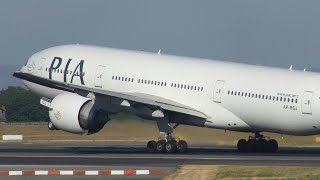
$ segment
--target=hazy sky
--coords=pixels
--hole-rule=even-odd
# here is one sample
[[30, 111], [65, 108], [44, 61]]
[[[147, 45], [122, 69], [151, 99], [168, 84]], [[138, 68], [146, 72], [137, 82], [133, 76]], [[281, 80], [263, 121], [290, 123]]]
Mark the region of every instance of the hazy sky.
[[162, 48], [162, 53], [187, 56], [199, 57], [222, 60], [283, 67], [289, 67], [291, 63], [296, 67], [320, 67], [320, 1], [296, 0], [254, 0], [250, 1], [238, 0], [205, 1], [185, 0], [178, 1], [166, 0], [157, 1], [149, 0], [119, 0], [111, 1], [103, 0], [99, 1], [89, 0], [85, 1], [75, 0], [57, 0], [53, 1], [39, 0], [20, 1], [16, 0], [0, 0], [0, 65], [19, 64], [24, 64], [33, 53], [52, 46], [75, 43], [99, 45], [112, 47], [155, 52]]

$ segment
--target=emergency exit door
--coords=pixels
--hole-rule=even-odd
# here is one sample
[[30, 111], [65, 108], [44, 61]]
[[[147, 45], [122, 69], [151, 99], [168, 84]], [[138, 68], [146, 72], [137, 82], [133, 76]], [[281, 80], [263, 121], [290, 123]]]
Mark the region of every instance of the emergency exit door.
[[312, 106], [311, 108], [313, 93], [312, 91], [305, 91], [302, 98], [302, 113], [305, 114], [312, 114]]
[[222, 90], [224, 86], [225, 82], [223, 80], [220, 80], [216, 81], [214, 88], [214, 92], [213, 97], [214, 102], [221, 103], [221, 100]]
[[105, 70], [105, 66], [100, 66], [102, 65], [98, 66], [95, 74], [95, 82], [94, 80], [95, 87], [99, 87], [102, 88], [102, 84], [103, 76]]

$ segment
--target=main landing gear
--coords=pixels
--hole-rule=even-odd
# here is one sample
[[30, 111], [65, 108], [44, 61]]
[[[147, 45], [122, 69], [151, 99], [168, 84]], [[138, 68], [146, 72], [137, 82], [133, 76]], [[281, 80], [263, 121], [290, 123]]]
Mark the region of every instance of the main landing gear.
[[148, 152], [153, 153], [177, 153], [175, 152], [183, 153], [187, 152], [188, 148], [188, 145], [186, 141], [182, 140], [176, 140], [172, 135], [173, 129], [177, 128], [180, 124], [177, 124], [173, 127], [171, 127], [169, 122], [168, 119], [164, 118], [158, 118], [156, 122], [157, 122], [157, 126], [160, 133], [165, 134], [165, 138], [157, 141], [152, 140], [147, 143], [147, 148]]
[[255, 133], [253, 137], [251, 135], [248, 140], [242, 139], [239, 140], [237, 144], [238, 151], [241, 152], [253, 153], [254, 152], [261, 152], [272, 153], [277, 152], [278, 148], [278, 144], [276, 140], [268, 138], [267, 140], [266, 137], [257, 132], [258, 133]]
[[175, 152], [183, 153], [187, 152], [188, 146], [186, 141], [182, 140], [176, 141], [171, 135], [171, 133], [168, 133], [165, 137], [165, 141], [164, 139], [156, 141], [152, 140], [147, 143], [147, 148], [148, 152], [153, 153], [177, 153]]

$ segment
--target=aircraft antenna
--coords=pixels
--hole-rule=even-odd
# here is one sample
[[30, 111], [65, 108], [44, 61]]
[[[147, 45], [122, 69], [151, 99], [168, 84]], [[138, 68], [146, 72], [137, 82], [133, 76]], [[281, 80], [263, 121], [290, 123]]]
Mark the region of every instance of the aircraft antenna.
[[289, 69], [291, 72], [292, 70], [292, 66], [293, 68], [292, 64]]
[[159, 49], [158, 54], [159, 55], [161, 55], [161, 49]]

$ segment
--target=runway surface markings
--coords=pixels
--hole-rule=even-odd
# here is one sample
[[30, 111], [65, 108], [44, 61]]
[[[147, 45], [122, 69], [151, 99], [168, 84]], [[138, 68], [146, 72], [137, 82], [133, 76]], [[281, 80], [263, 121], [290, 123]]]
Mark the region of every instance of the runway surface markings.
[[82, 176], [97, 176], [122, 175], [126, 176], [131, 175], [159, 175], [161, 174], [161, 170], [153, 170], [155, 169], [149, 170], [140, 170], [126, 169], [124, 170], [23, 170], [17, 171], [19, 170], [9, 171], [0, 171], [0, 176], [71, 176], [75, 175]]

